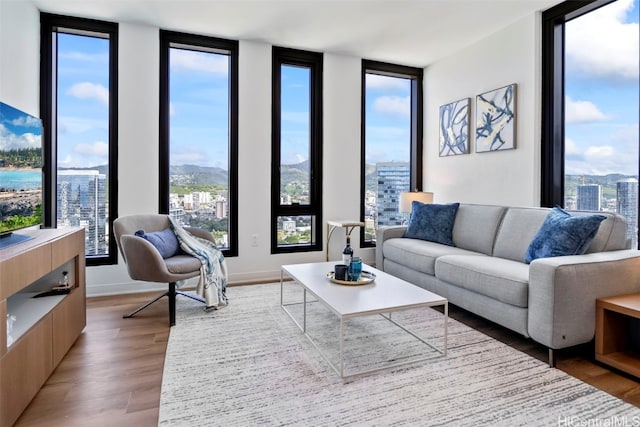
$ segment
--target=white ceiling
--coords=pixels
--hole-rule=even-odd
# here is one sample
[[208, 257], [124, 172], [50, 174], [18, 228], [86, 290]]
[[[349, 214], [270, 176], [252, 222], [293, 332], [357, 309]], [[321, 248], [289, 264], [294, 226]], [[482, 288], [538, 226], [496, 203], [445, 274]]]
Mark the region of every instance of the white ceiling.
[[149, 25], [165, 29], [235, 39], [260, 41], [280, 46], [350, 55], [369, 59], [422, 67], [430, 64], [503, 28], [536, 11], [547, 9], [561, 0], [307, 0], [31, 0], [42, 11], [121, 22]]

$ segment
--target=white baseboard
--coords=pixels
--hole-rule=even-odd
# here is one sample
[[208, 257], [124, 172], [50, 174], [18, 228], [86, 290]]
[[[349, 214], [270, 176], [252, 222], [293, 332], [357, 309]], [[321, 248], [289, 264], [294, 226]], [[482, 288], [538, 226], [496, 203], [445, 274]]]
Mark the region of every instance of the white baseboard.
[[[86, 292], [88, 297], [106, 296], [158, 291], [167, 291], [167, 284], [137, 281], [130, 281], [122, 283], [94, 284], [87, 284]], [[262, 282], [266, 283], [280, 281], [280, 269], [273, 271], [267, 271], [247, 273], [233, 274], [229, 274], [229, 286], [251, 283], [257, 283]], [[190, 289], [194, 287], [198, 279], [193, 279], [180, 289]]]

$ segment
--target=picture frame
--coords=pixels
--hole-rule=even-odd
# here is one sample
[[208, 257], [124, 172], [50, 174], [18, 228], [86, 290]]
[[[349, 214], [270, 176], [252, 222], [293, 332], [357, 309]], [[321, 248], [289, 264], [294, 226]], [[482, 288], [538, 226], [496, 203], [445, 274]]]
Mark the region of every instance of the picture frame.
[[469, 153], [470, 98], [466, 98], [443, 105], [439, 108], [439, 157], [458, 155]]
[[515, 83], [497, 89], [486, 92], [476, 96], [476, 135], [475, 144], [477, 153], [516, 149], [516, 92], [517, 86]]

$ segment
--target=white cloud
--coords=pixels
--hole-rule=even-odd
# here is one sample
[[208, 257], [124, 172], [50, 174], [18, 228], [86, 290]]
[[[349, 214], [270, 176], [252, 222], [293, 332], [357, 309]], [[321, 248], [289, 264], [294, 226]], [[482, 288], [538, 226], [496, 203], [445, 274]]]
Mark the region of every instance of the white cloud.
[[176, 115], [176, 110], [174, 105], [171, 101], [169, 104], [169, 113], [170, 117], [172, 117]]
[[202, 163], [206, 157], [204, 153], [193, 150], [188, 150], [184, 151], [176, 152], [171, 152], [171, 160], [172, 164], [182, 165], [189, 164], [202, 164]]
[[108, 163], [108, 144], [103, 141], [98, 141], [94, 142], [82, 142], [73, 144], [72, 152], [64, 154], [59, 153], [58, 164], [62, 167], [87, 167], [95, 165], [99, 165]]
[[194, 71], [201, 71], [224, 75], [228, 75], [228, 57], [224, 55], [215, 55], [207, 53], [175, 49], [177, 50], [172, 50], [170, 59], [172, 69], [182, 69]]
[[403, 97], [393, 96], [383, 96], [375, 99], [373, 106], [374, 110], [379, 113], [384, 114], [388, 114], [406, 116], [406, 117], [410, 116], [410, 96]]
[[579, 147], [577, 145], [572, 139], [566, 138], [565, 141], [565, 158], [579, 159], [583, 159], [583, 154]]
[[97, 63], [108, 63], [109, 55], [108, 53], [89, 54], [81, 52], [62, 52], [58, 55], [62, 58], [80, 61], [82, 62]]
[[638, 80], [639, 46], [639, 28], [638, 23], [625, 22], [627, 15], [633, 8], [633, 0], [618, 0], [610, 4], [588, 14], [567, 23], [566, 28], [566, 55], [568, 64], [575, 66], [578, 71], [590, 76], [609, 78], [620, 81]]
[[101, 141], [91, 143], [79, 143], [74, 146], [74, 152], [84, 156], [100, 157], [104, 158], [108, 158], [108, 144]]
[[397, 90], [408, 89], [408, 79], [404, 79], [395, 77], [386, 76], [374, 74], [366, 74], [366, 83], [365, 81], [366, 88], [370, 88], [384, 90]]
[[607, 119], [606, 115], [600, 111], [596, 105], [589, 101], [584, 101], [574, 100], [568, 96], [565, 99], [565, 123], [569, 124], [572, 123], [581, 123], [598, 121], [602, 121]]
[[638, 136], [638, 124], [620, 128], [606, 137], [601, 145], [592, 144], [581, 148], [579, 144], [569, 139], [565, 139], [565, 173], [573, 175], [585, 174], [590, 175], [604, 175], [612, 173], [619, 173], [629, 175], [637, 175], [638, 160], [638, 148], [637, 144]]
[[18, 135], [10, 131], [2, 124], [0, 124], [0, 151], [2, 151], [20, 148], [37, 148], [41, 146], [41, 140], [40, 136], [35, 135], [32, 133], [26, 133]]
[[80, 99], [94, 99], [107, 106], [109, 102], [109, 90], [102, 85], [89, 82], [75, 83], [66, 93], [70, 95]]
[[28, 127], [34, 127], [39, 128], [40, 126], [40, 120], [32, 116], [24, 116], [24, 115], [18, 118], [17, 118], [10, 122], [15, 126]]
[[107, 120], [89, 119], [66, 116], [59, 116], [58, 121], [58, 131], [63, 134], [71, 133], [72, 134], [77, 134], [96, 129], [106, 130], [108, 126]]

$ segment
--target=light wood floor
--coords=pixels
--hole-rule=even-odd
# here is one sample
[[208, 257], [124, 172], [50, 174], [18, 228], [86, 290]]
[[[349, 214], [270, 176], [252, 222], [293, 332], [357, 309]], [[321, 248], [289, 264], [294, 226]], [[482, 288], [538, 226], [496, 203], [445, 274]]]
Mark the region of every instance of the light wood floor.
[[[157, 426], [162, 372], [169, 331], [166, 298], [160, 301], [131, 319], [122, 319], [122, 314], [131, 311], [151, 298], [154, 294], [134, 294], [109, 297], [89, 298], [87, 302], [87, 326], [78, 340], [18, 421], [16, 426], [88, 426], [92, 427], [111, 426]], [[586, 346], [558, 353], [557, 367], [582, 380], [640, 407], [640, 383], [637, 379], [617, 373], [592, 360], [593, 346]], [[452, 317], [537, 358], [546, 361], [547, 350], [531, 341], [456, 307], [449, 307]]]

